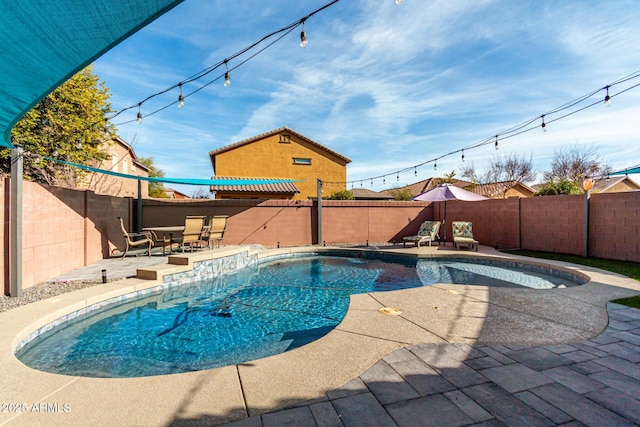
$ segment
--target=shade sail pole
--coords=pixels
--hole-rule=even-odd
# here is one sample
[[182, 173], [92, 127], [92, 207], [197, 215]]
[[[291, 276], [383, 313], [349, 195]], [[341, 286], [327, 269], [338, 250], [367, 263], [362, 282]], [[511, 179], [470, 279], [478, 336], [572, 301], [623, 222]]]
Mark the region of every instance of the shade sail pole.
[[22, 199], [23, 193], [22, 189], [23, 183], [23, 148], [17, 145], [11, 152], [11, 186], [10, 209], [10, 230], [9, 263], [10, 297], [19, 297], [23, 295], [22, 288]]
[[137, 233], [141, 233], [142, 229], [142, 197], [141, 193], [142, 193], [141, 181], [139, 178], [137, 181], [138, 192], [137, 199], [137, 212], [136, 231]]

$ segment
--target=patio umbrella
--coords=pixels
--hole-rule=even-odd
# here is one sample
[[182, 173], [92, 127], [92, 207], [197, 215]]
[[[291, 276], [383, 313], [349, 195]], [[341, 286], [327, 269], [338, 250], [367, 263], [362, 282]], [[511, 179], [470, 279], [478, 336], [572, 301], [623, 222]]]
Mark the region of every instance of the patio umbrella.
[[446, 201], [451, 200], [472, 201], [487, 200], [488, 198], [483, 196], [449, 184], [442, 184], [426, 192], [412, 198], [411, 200], [424, 201], [445, 201], [444, 210], [444, 218], [443, 223], [444, 227], [444, 239], [446, 242]]

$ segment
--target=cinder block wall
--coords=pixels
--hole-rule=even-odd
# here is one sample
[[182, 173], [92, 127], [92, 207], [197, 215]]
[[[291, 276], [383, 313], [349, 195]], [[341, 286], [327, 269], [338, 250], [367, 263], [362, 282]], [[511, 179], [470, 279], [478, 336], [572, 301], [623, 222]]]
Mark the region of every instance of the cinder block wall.
[[583, 243], [584, 200], [583, 196], [554, 196], [552, 197], [535, 197], [523, 199], [521, 203], [521, 219], [522, 249], [582, 255]]
[[619, 193], [599, 194], [591, 196], [590, 205], [589, 255], [595, 257], [640, 262], [640, 191]]

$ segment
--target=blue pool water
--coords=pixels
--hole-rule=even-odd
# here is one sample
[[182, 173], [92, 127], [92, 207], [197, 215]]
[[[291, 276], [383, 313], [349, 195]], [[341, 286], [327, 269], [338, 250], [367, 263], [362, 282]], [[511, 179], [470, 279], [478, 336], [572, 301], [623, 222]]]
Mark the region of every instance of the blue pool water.
[[186, 372], [242, 363], [280, 353], [304, 345], [325, 335], [341, 322], [347, 311], [351, 294], [402, 289], [441, 283], [473, 284], [495, 286], [521, 286], [543, 289], [576, 284], [569, 280], [555, 276], [507, 269], [498, 266], [443, 259], [386, 261], [378, 259], [315, 256], [269, 262], [214, 279], [174, 288], [90, 312], [40, 335], [23, 346], [16, 355], [25, 365], [45, 371], [63, 374], [96, 377], [135, 377]]

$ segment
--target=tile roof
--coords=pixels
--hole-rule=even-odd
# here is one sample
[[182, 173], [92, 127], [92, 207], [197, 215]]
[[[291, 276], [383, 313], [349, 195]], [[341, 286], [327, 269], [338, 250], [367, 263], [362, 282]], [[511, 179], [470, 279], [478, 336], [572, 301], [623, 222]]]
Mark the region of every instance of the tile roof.
[[354, 196], [356, 200], [360, 199], [361, 200], [367, 199], [370, 200], [374, 199], [391, 200], [394, 198], [388, 194], [383, 193], [374, 191], [369, 189], [361, 188], [353, 188], [349, 190]]
[[[237, 193], [260, 193], [283, 194], [295, 194], [300, 192], [293, 181], [288, 180], [286, 181], [269, 184], [258, 184], [236, 185], [210, 185], [210, 191], [215, 191]], [[258, 179], [281, 179], [286, 180], [286, 178], [270, 178], [248, 177], [223, 177], [215, 176], [216, 179], [232, 179], [241, 181], [243, 180], [252, 181]]]
[[631, 187], [639, 188], [638, 184], [627, 176], [614, 176], [612, 177], [605, 178], [596, 181], [592, 190], [592, 192], [606, 192], [614, 186], [627, 180], [627, 184]]
[[488, 197], [492, 198], [496, 196], [502, 196], [508, 190], [518, 185], [522, 186], [526, 190], [530, 191], [532, 194], [536, 192], [534, 189], [516, 180], [510, 180], [508, 181], [496, 182], [484, 184], [471, 184], [463, 188], [469, 191]]
[[[444, 179], [442, 178], [433, 177], [403, 187], [397, 188], [387, 189], [380, 192], [383, 194], [387, 194], [391, 195], [392, 192], [400, 190], [409, 189], [414, 197], [434, 188], [443, 183]], [[472, 184], [471, 182], [460, 180], [454, 180], [453, 185], [464, 189], [468, 185]]]
[[265, 138], [279, 133], [286, 132], [295, 135], [300, 138], [343, 160], [348, 164], [352, 160], [344, 156], [317, 142], [306, 136], [285, 126], [283, 127], [239, 141], [223, 147], [213, 150], [209, 152], [210, 158], [218, 154], [229, 151], [242, 146]]

